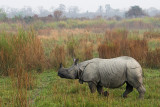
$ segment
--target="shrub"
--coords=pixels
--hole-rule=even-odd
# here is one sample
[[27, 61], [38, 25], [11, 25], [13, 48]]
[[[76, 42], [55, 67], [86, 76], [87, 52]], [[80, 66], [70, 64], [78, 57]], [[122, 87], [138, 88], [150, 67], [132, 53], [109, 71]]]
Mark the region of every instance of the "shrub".
[[158, 48], [153, 51], [149, 51], [147, 54], [146, 61], [146, 65], [147, 67], [156, 68], [160, 68], [160, 48]]
[[142, 65], [145, 65], [146, 63], [146, 58], [148, 51], [148, 46], [147, 41], [142, 39], [143, 40], [137, 39], [138, 40], [127, 39], [128, 36], [127, 31], [109, 31], [109, 32], [107, 31], [106, 35], [106, 39], [103, 43], [98, 46], [98, 49], [99, 57], [104, 58], [111, 58], [121, 56], [130, 56], [134, 58], [139, 61]]
[[[46, 64], [45, 61], [46, 57], [45, 59], [43, 48], [42, 48], [40, 40], [37, 38], [33, 30], [27, 31], [25, 31], [21, 29], [19, 32], [14, 35], [10, 34], [4, 33], [4, 35], [0, 36], [0, 69], [1, 75], [8, 75], [8, 69], [15, 69], [18, 64], [21, 63], [25, 70], [28, 71], [34, 70], [41, 71], [45, 68]], [[21, 62], [19, 62], [20, 60], [18, 59], [21, 59]]]
[[66, 62], [66, 58], [65, 54], [66, 54], [64, 47], [65, 46], [62, 46], [56, 45], [54, 49], [51, 51], [50, 56], [50, 63], [51, 65], [50, 66], [54, 68], [58, 69], [60, 63], [62, 63], [65, 67]]
[[67, 23], [65, 21], [61, 21], [58, 23], [58, 27], [61, 28], [66, 28], [67, 27]]

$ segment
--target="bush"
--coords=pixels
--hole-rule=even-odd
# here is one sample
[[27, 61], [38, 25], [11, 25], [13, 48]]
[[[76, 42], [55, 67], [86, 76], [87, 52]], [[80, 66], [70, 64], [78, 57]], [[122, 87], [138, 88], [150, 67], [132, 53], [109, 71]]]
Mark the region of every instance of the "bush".
[[58, 23], [58, 27], [61, 28], [66, 28], [67, 27], [67, 23], [65, 21], [61, 21]]
[[158, 48], [153, 51], [149, 51], [147, 54], [146, 61], [146, 65], [147, 67], [156, 68], [160, 68], [160, 48]]
[[61, 62], [65, 67], [66, 61], [66, 55], [65, 57], [66, 52], [65, 51], [64, 46], [62, 46], [56, 45], [55, 47], [50, 54], [50, 63], [51, 65], [50, 66], [54, 68], [58, 69]]
[[[135, 40], [129, 39], [127, 39], [128, 35], [127, 32], [122, 30], [123, 31], [107, 31], [106, 34], [106, 40], [98, 46], [98, 51], [100, 59], [101, 58], [112, 58], [120, 56], [130, 56], [134, 58], [139, 62], [140, 62], [141, 65], [145, 66], [146, 64], [150, 67], [153, 65], [147, 64], [150, 60], [147, 59], [148, 51], [149, 53], [148, 45], [147, 41], [144, 39], [140, 40], [140, 39]], [[158, 62], [157, 63], [158, 65]]]
[[42, 71], [45, 67], [46, 66], [44, 52], [40, 41], [36, 36], [33, 30], [27, 31], [25, 31], [21, 29], [18, 33], [14, 35], [5, 33], [4, 32], [3, 36], [1, 32], [0, 41], [0, 55], [1, 53], [0, 60], [0, 69], [1, 75], [8, 75], [8, 70], [11, 69], [15, 69], [14, 73], [15, 71], [16, 73], [16, 66], [20, 64], [21, 64], [26, 71], [36, 70], [38, 71]]

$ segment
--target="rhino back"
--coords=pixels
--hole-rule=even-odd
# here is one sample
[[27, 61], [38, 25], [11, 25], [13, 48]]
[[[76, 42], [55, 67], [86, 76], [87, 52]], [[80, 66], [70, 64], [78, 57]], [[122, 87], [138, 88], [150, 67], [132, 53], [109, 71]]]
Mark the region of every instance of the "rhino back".
[[99, 68], [100, 78], [101, 76], [100, 82], [103, 86], [111, 88], [116, 88], [122, 85], [123, 85], [126, 80], [126, 72], [127, 66], [126, 68], [127, 62], [127, 60], [125, 59], [118, 58], [115, 58], [111, 59], [105, 59], [99, 62]]
[[119, 87], [124, 84], [127, 79], [127, 68], [131, 66], [131, 68], [133, 68], [139, 66], [140, 66], [138, 62], [134, 59], [130, 57], [124, 56], [120, 57], [110, 59], [106, 59], [96, 58], [86, 61], [82, 62], [80, 65], [87, 64], [85, 63], [90, 63], [85, 69], [83, 75], [83, 80], [86, 81], [91, 81], [99, 83], [103, 86], [111, 88], [115, 88]]

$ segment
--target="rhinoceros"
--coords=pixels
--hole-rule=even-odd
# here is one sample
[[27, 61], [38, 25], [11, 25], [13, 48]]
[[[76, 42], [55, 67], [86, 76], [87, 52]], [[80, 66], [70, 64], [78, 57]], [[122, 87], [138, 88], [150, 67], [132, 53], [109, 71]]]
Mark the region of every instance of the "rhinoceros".
[[136, 88], [139, 93], [139, 98], [144, 98], [144, 93], [145, 95], [146, 90], [143, 84], [142, 70], [141, 66], [134, 58], [126, 56], [123, 56], [119, 57], [108, 59], [94, 58], [90, 60], [85, 61], [80, 63], [78, 63], [78, 59], [75, 59], [73, 64], [71, 67], [67, 68], [64, 68], [61, 63], [58, 72], [58, 76], [62, 77], [60, 78], [73, 79], [79, 79], [79, 81], [82, 85], [84, 83], [82, 82], [87, 82], [89, 86], [91, 93], [92, 93], [96, 92], [96, 88], [100, 95], [108, 96], [109, 94], [107, 91], [103, 92], [103, 87], [110, 88], [116, 88], [120, 87], [126, 83], [126, 89], [124, 93], [122, 95], [125, 99], [127, 96], [127, 95], [133, 91], [133, 88]]

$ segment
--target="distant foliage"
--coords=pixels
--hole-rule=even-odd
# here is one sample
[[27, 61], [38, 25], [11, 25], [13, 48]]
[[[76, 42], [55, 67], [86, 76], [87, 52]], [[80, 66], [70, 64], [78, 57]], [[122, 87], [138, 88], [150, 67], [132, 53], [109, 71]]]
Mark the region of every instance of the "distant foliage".
[[7, 17], [6, 13], [2, 10], [4, 9], [0, 9], [0, 21], [6, 21]]
[[34, 18], [30, 16], [26, 16], [25, 15], [24, 20], [27, 24], [33, 22], [34, 20]]
[[143, 9], [138, 6], [132, 6], [125, 14], [126, 17], [133, 18], [139, 17], [146, 16], [146, 13], [142, 10]]
[[54, 13], [54, 17], [55, 17], [57, 21], [59, 21], [63, 13], [63, 12], [59, 10], [55, 10]]

